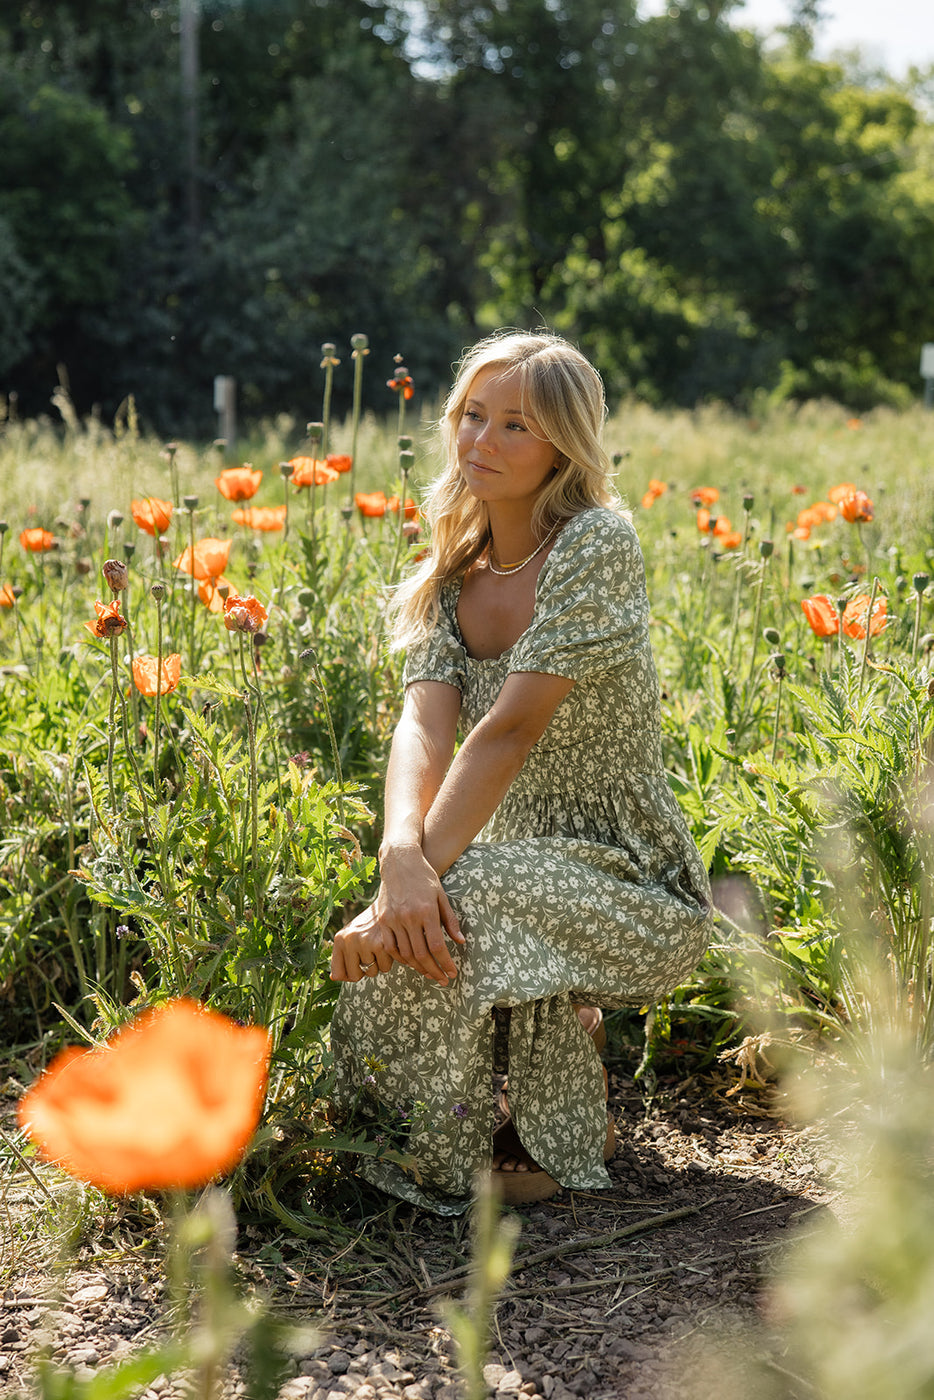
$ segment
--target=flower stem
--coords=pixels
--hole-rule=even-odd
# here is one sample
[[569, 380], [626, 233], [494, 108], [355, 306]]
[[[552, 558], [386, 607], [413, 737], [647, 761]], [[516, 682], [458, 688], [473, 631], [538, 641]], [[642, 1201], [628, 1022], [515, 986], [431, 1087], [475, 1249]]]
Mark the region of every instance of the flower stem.
[[338, 747], [326, 689], [321, 676], [315, 649], [311, 647], [300, 653], [300, 659], [310, 663], [312, 668], [314, 682], [320, 691], [338, 785], [338, 812], [341, 825], [346, 827], [345, 812], [343, 798], [343, 778]]

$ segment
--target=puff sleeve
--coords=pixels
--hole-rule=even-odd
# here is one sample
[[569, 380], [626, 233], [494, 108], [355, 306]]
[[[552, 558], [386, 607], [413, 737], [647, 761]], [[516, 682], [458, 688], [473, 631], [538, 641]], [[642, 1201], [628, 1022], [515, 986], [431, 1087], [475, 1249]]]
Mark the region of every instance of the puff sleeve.
[[538, 593], [532, 623], [512, 650], [510, 672], [539, 672], [563, 676], [577, 682], [589, 676], [626, 666], [645, 651], [648, 635], [648, 615], [644, 563], [636, 532], [629, 520], [608, 510], [595, 508], [581, 514], [566, 525], [539, 578]]
[[457, 632], [452, 615], [454, 605], [449, 588], [444, 588], [437, 621], [431, 633], [408, 649], [403, 675], [403, 686], [406, 687], [416, 681], [425, 680], [445, 683], [463, 691], [467, 674], [467, 660], [464, 646]]

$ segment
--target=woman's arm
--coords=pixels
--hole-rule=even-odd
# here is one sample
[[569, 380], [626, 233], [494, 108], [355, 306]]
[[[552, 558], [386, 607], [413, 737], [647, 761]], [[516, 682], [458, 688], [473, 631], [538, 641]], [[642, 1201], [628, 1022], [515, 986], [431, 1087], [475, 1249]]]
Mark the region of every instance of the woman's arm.
[[509, 675], [497, 700], [459, 749], [425, 818], [422, 847], [426, 860], [440, 876], [445, 872], [489, 820], [523, 765], [531, 749], [545, 731], [557, 707], [573, 687], [574, 681], [561, 676], [532, 672]]

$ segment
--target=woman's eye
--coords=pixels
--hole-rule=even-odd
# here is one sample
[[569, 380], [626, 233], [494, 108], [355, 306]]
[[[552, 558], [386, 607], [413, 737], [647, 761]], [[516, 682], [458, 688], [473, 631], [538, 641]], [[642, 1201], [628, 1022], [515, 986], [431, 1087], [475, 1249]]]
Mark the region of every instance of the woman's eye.
[[464, 417], [473, 421], [479, 421], [481, 415], [477, 412], [467, 408], [464, 413]]
[[525, 431], [525, 425], [520, 422], [511, 422], [506, 425], [510, 430]]

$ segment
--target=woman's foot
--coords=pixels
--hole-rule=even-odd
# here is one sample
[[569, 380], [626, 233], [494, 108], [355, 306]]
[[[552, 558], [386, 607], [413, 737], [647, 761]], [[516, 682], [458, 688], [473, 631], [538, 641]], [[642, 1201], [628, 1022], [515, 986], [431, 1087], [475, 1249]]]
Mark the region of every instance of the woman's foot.
[[[559, 1182], [542, 1169], [526, 1151], [510, 1118], [493, 1131], [492, 1179], [502, 1201], [507, 1204], [524, 1204], [549, 1199], [561, 1189]], [[604, 1149], [604, 1161], [610, 1161], [616, 1147], [615, 1122], [608, 1113], [607, 1122], [607, 1133]]]

